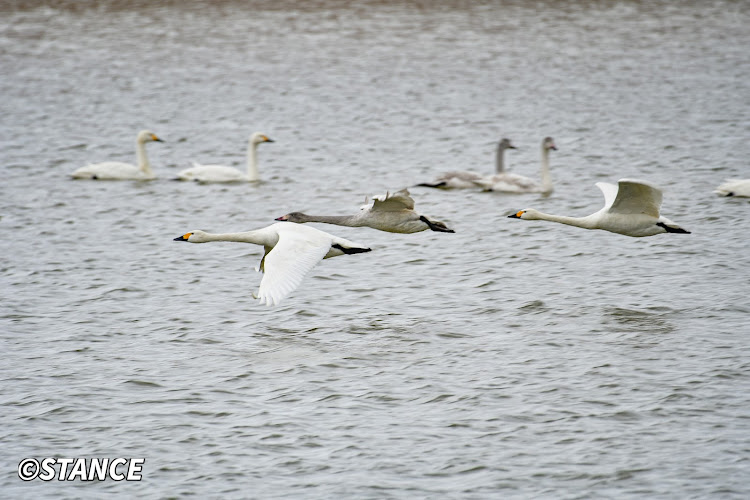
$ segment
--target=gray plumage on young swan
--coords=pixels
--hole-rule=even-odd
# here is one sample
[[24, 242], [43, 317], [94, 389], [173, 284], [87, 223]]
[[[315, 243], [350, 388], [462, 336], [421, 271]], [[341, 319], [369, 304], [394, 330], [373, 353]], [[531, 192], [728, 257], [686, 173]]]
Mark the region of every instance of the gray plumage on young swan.
[[316, 222], [353, 227], [367, 227], [393, 233], [415, 233], [429, 229], [433, 231], [453, 233], [443, 222], [433, 220], [414, 211], [414, 201], [407, 189], [402, 189], [392, 194], [387, 192], [385, 196], [374, 197], [372, 202], [361, 207], [360, 211], [354, 215], [340, 216], [309, 215], [299, 212], [293, 212], [277, 218], [276, 220], [298, 223]]
[[[417, 184], [418, 186], [448, 189], [472, 189], [477, 187], [477, 183], [486, 177], [477, 173], [469, 171], [453, 171], [442, 174], [434, 182]], [[504, 172], [504, 153], [506, 149], [516, 149], [509, 139], [504, 138], [499, 141], [496, 152], [496, 174], [500, 174]]]

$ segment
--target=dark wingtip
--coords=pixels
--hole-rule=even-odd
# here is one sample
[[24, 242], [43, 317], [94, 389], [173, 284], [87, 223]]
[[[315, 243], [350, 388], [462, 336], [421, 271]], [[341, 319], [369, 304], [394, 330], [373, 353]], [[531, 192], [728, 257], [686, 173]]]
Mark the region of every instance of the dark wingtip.
[[423, 187], [438, 188], [446, 186], [446, 182], [440, 182], [436, 183], [422, 183], [415, 185], [418, 187]]

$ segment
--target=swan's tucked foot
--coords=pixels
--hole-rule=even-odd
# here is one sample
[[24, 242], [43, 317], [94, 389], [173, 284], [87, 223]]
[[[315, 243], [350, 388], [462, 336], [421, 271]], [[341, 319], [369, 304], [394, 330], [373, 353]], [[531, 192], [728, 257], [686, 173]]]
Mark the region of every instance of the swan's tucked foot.
[[356, 247], [350, 247], [348, 248], [336, 243], [332, 245], [332, 248], [335, 248], [341, 251], [345, 254], [353, 254], [369, 252], [372, 250], [370, 248]]
[[656, 224], [656, 225], [663, 228], [666, 232], [670, 233], [685, 234], [691, 234], [691, 232], [677, 226], [670, 226], [662, 222], [660, 222]]
[[420, 216], [420, 220], [427, 224], [430, 230], [438, 232], [455, 233], [455, 231], [447, 227], [444, 223], [437, 221], [431, 221], [424, 216]]

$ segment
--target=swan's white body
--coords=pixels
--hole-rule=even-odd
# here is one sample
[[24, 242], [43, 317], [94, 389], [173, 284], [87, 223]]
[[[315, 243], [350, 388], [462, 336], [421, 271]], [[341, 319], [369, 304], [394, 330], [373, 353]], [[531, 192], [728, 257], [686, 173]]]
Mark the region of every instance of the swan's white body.
[[136, 147], [137, 165], [134, 165], [122, 162], [105, 162], [96, 164], [92, 164], [79, 168], [71, 174], [74, 179], [117, 180], [154, 180], [156, 177], [152, 170], [146, 154], [145, 143], [154, 141], [164, 142], [149, 130], [143, 130], [138, 133], [136, 140]]
[[552, 179], [549, 170], [549, 154], [550, 150], [557, 150], [554, 140], [550, 137], [543, 138], [541, 149], [541, 183], [528, 177], [512, 173], [502, 173], [483, 178], [475, 183], [487, 191], [492, 191], [510, 193], [536, 193], [549, 194], [554, 190]]
[[236, 168], [220, 165], [202, 165], [194, 162], [193, 167], [179, 171], [177, 179], [185, 181], [195, 181], [205, 183], [257, 182], [260, 178], [257, 163], [257, 149], [258, 145], [264, 142], [275, 142], [262, 133], [256, 132], [250, 136], [248, 143], [247, 158], [247, 168], [245, 173]]
[[531, 209], [524, 209], [508, 217], [529, 220], [546, 220], [588, 229], [599, 229], [634, 237], [641, 237], [650, 236], [662, 233], [690, 233], [670, 220], [660, 215], [660, 208], [662, 201], [662, 191], [645, 181], [622, 179], [616, 185], [601, 182], [596, 184], [603, 192], [605, 199], [605, 206], [597, 212], [585, 217], [571, 217], [547, 214]]
[[278, 218], [275, 220], [299, 223], [316, 222], [353, 227], [368, 227], [383, 231], [394, 233], [417, 233], [428, 229], [441, 232], [454, 232], [441, 222], [432, 220], [414, 211], [414, 201], [407, 189], [403, 189], [392, 194], [388, 193], [383, 196], [374, 197], [372, 202], [361, 207], [360, 211], [354, 215], [344, 216], [317, 216], [309, 215], [299, 212], [293, 212]]
[[750, 179], [728, 179], [727, 181], [716, 188], [715, 193], [724, 196], [746, 197], [750, 197]]
[[[485, 177], [477, 173], [469, 171], [455, 171], [442, 174], [434, 182], [418, 184], [419, 186], [432, 187], [446, 189], [475, 189]], [[504, 137], [498, 144], [496, 152], [496, 174], [501, 174], [504, 170], [504, 153], [506, 149], [515, 149], [510, 140]]]
[[319, 262], [324, 259], [346, 254], [369, 252], [370, 248], [307, 226], [279, 222], [258, 230], [233, 233], [213, 234], [198, 230], [191, 231], [174, 239], [178, 241], [185, 241], [193, 243], [201, 243], [217, 241], [225, 241], [257, 244], [264, 247], [265, 253], [257, 270], [264, 273], [258, 292], [254, 297], [260, 299], [260, 304], [276, 305], [298, 287], [304, 277]]

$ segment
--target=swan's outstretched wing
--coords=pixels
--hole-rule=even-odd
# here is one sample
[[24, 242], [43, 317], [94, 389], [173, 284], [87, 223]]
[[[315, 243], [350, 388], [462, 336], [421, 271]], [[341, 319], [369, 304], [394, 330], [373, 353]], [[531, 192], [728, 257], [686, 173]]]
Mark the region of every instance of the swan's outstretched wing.
[[610, 183], [599, 182], [595, 184], [602, 192], [604, 196], [605, 200], [604, 208], [609, 210], [614, 202], [617, 196], [618, 190], [618, 186]]
[[306, 234], [291, 231], [279, 231], [279, 240], [272, 250], [264, 257], [264, 275], [261, 281], [258, 294], [261, 304], [276, 305], [284, 298], [297, 288], [305, 276], [316, 264], [322, 260], [331, 248], [331, 241], [326, 238], [311, 238]]
[[618, 188], [617, 195], [609, 209], [610, 213], [633, 214], [643, 214], [658, 218], [662, 201], [662, 194], [661, 190], [654, 186], [643, 181], [628, 179], [620, 179], [618, 182]]
[[406, 210], [413, 210], [415, 205], [412, 197], [407, 189], [402, 189], [392, 194], [388, 193], [384, 196], [374, 197], [372, 211], [392, 212]]

